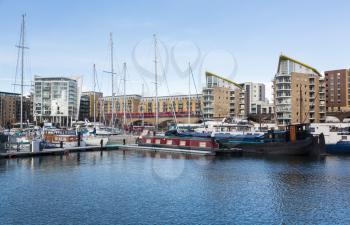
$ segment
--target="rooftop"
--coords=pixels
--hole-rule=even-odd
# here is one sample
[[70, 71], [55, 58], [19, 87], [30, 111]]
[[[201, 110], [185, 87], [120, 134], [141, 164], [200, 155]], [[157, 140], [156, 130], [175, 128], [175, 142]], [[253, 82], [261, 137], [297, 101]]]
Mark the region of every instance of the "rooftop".
[[233, 81], [218, 75], [211, 72], [206, 71], [206, 76], [212, 76], [217, 77], [217, 78], [225, 81], [236, 86], [241, 89], [243, 89], [243, 86], [242, 85], [237, 83]]
[[316, 69], [315, 68], [308, 65], [302, 62], [292, 58], [285, 55], [281, 54], [279, 58], [279, 60], [277, 72], [279, 71], [280, 66], [280, 62], [283, 60], [289, 60], [293, 62], [301, 65], [311, 70], [317, 74], [317, 75], [322, 76], [320, 72]]

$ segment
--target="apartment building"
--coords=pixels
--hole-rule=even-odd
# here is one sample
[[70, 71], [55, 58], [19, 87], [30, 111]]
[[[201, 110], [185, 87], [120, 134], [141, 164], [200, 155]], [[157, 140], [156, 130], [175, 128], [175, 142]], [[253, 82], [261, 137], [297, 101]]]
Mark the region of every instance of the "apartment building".
[[265, 95], [266, 91], [265, 88], [265, 84], [261, 83], [246, 82], [242, 85], [244, 86], [245, 98], [245, 111], [247, 115], [250, 114], [272, 114], [274, 113], [274, 109], [273, 104], [269, 102]]
[[88, 119], [86, 120], [93, 121], [94, 119], [94, 110], [96, 110], [95, 113], [96, 117], [96, 121], [98, 121], [101, 115], [102, 106], [102, 102], [103, 94], [102, 92], [86, 91], [87, 92], [82, 92], [81, 96], [80, 105], [79, 116], [79, 120], [83, 120]]
[[[0, 92], [0, 127], [10, 127], [15, 123], [19, 122], [20, 121], [21, 113], [20, 109], [21, 107], [21, 102], [20, 98], [21, 95], [17, 93], [5, 92]], [[24, 96], [23, 99], [23, 123], [32, 122], [32, 107], [31, 96]]]
[[326, 101], [327, 111], [330, 112], [348, 112], [350, 111], [349, 104], [350, 106], [349, 100], [350, 102], [349, 93], [349, 80], [350, 82], [349, 75], [350, 77], [349, 69], [340, 69], [338, 70], [327, 71], [325, 72], [326, 94]]
[[[193, 95], [182, 95], [162, 96], [158, 96], [158, 114], [159, 118], [167, 118], [171, 120], [177, 117], [178, 121], [189, 121], [186, 119], [190, 114], [191, 122], [196, 122], [202, 118], [201, 110], [202, 100], [202, 95]], [[137, 121], [142, 118], [146, 118], [149, 123], [153, 124], [155, 119], [156, 111], [155, 97], [143, 97], [139, 95], [126, 95], [126, 116], [129, 121]], [[114, 97], [116, 118], [117, 122], [121, 122], [124, 115], [124, 95], [119, 95]], [[102, 113], [106, 121], [110, 122], [112, 111], [112, 96], [107, 96], [102, 98], [103, 105], [102, 109]]]
[[17, 114], [18, 102], [20, 98], [20, 94], [14, 93], [4, 92], [0, 92], [0, 116], [1, 114], [0, 121], [0, 127], [7, 127], [16, 122], [17, 122]]
[[323, 122], [325, 119], [325, 113], [320, 104], [324, 104], [324, 85], [321, 74], [314, 68], [306, 64], [284, 55], [280, 55], [279, 59], [277, 72], [273, 80], [275, 112], [277, 125], [280, 127], [284, 127], [289, 124], [298, 123], [306, 123]]
[[77, 120], [79, 115], [80, 104], [81, 90], [81, 80], [79, 77], [75, 78], [61, 77], [48, 77], [34, 76], [34, 116], [38, 122], [42, 122], [47, 121], [61, 124], [62, 125], [69, 125], [72, 120]]
[[206, 83], [203, 89], [203, 115], [206, 120], [220, 120], [227, 117], [245, 117], [245, 96], [243, 86], [230, 80], [210, 72], [206, 72]]

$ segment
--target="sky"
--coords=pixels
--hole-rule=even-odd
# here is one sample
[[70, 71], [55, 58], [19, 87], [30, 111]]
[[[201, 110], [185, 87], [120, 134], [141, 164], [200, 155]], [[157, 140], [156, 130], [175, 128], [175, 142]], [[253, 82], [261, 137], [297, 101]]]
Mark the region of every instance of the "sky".
[[[349, 68], [350, 19], [349, 15], [350, 1], [298, 0], [290, 1], [236, 0], [218, 1], [196, 0], [170, 0], [128, 1], [102, 0], [97, 1], [79, 0], [72, 1], [66, 0], [55, 1], [39, 0], [0, 0], [0, 91], [14, 91], [13, 83], [19, 83], [19, 74], [16, 75], [17, 47], [20, 33], [21, 15], [26, 13], [26, 24], [25, 45], [29, 47], [25, 52], [24, 81], [29, 85], [34, 75], [45, 76], [78, 76], [82, 78], [83, 90], [93, 90], [94, 86], [92, 67], [96, 63], [97, 73], [96, 91], [103, 91], [105, 95], [111, 95], [111, 75], [102, 71], [110, 71], [110, 54], [109, 33], [113, 33], [115, 57], [114, 64], [116, 72], [115, 86], [117, 95], [123, 93], [122, 77], [124, 61], [126, 65], [126, 94], [142, 94], [142, 85], [144, 95], [151, 96], [155, 94], [154, 75], [154, 48], [153, 33], [157, 36], [157, 64], [160, 95], [198, 93], [204, 84], [204, 71], [210, 71], [238, 82], [261, 82], [267, 85], [267, 96], [271, 99], [271, 82], [277, 70], [278, 57], [281, 53], [304, 62], [322, 71], [344, 68]], [[194, 78], [189, 85], [189, 62], [191, 66]], [[29, 93], [29, 86], [24, 90]]]

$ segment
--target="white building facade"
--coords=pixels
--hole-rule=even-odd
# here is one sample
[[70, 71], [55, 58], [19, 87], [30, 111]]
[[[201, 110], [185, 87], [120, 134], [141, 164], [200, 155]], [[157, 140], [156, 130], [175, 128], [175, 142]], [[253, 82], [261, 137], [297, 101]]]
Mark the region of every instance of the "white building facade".
[[34, 120], [38, 122], [51, 122], [69, 126], [73, 120], [78, 120], [80, 102], [81, 92], [81, 78], [79, 77], [74, 78], [62, 77], [48, 77], [34, 76], [34, 102], [33, 106], [34, 116]]

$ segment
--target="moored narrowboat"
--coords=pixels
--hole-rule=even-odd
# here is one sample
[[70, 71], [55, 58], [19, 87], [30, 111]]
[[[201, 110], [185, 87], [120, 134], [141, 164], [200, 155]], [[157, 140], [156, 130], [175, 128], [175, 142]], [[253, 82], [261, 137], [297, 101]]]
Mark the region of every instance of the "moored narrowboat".
[[219, 145], [217, 144], [213, 138], [190, 137], [189, 137], [167, 136], [142, 136], [139, 140], [138, 144], [141, 146], [157, 147], [172, 148], [186, 149], [197, 150], [206, 150], [213, 151], [216, 149], [218, 149]]

